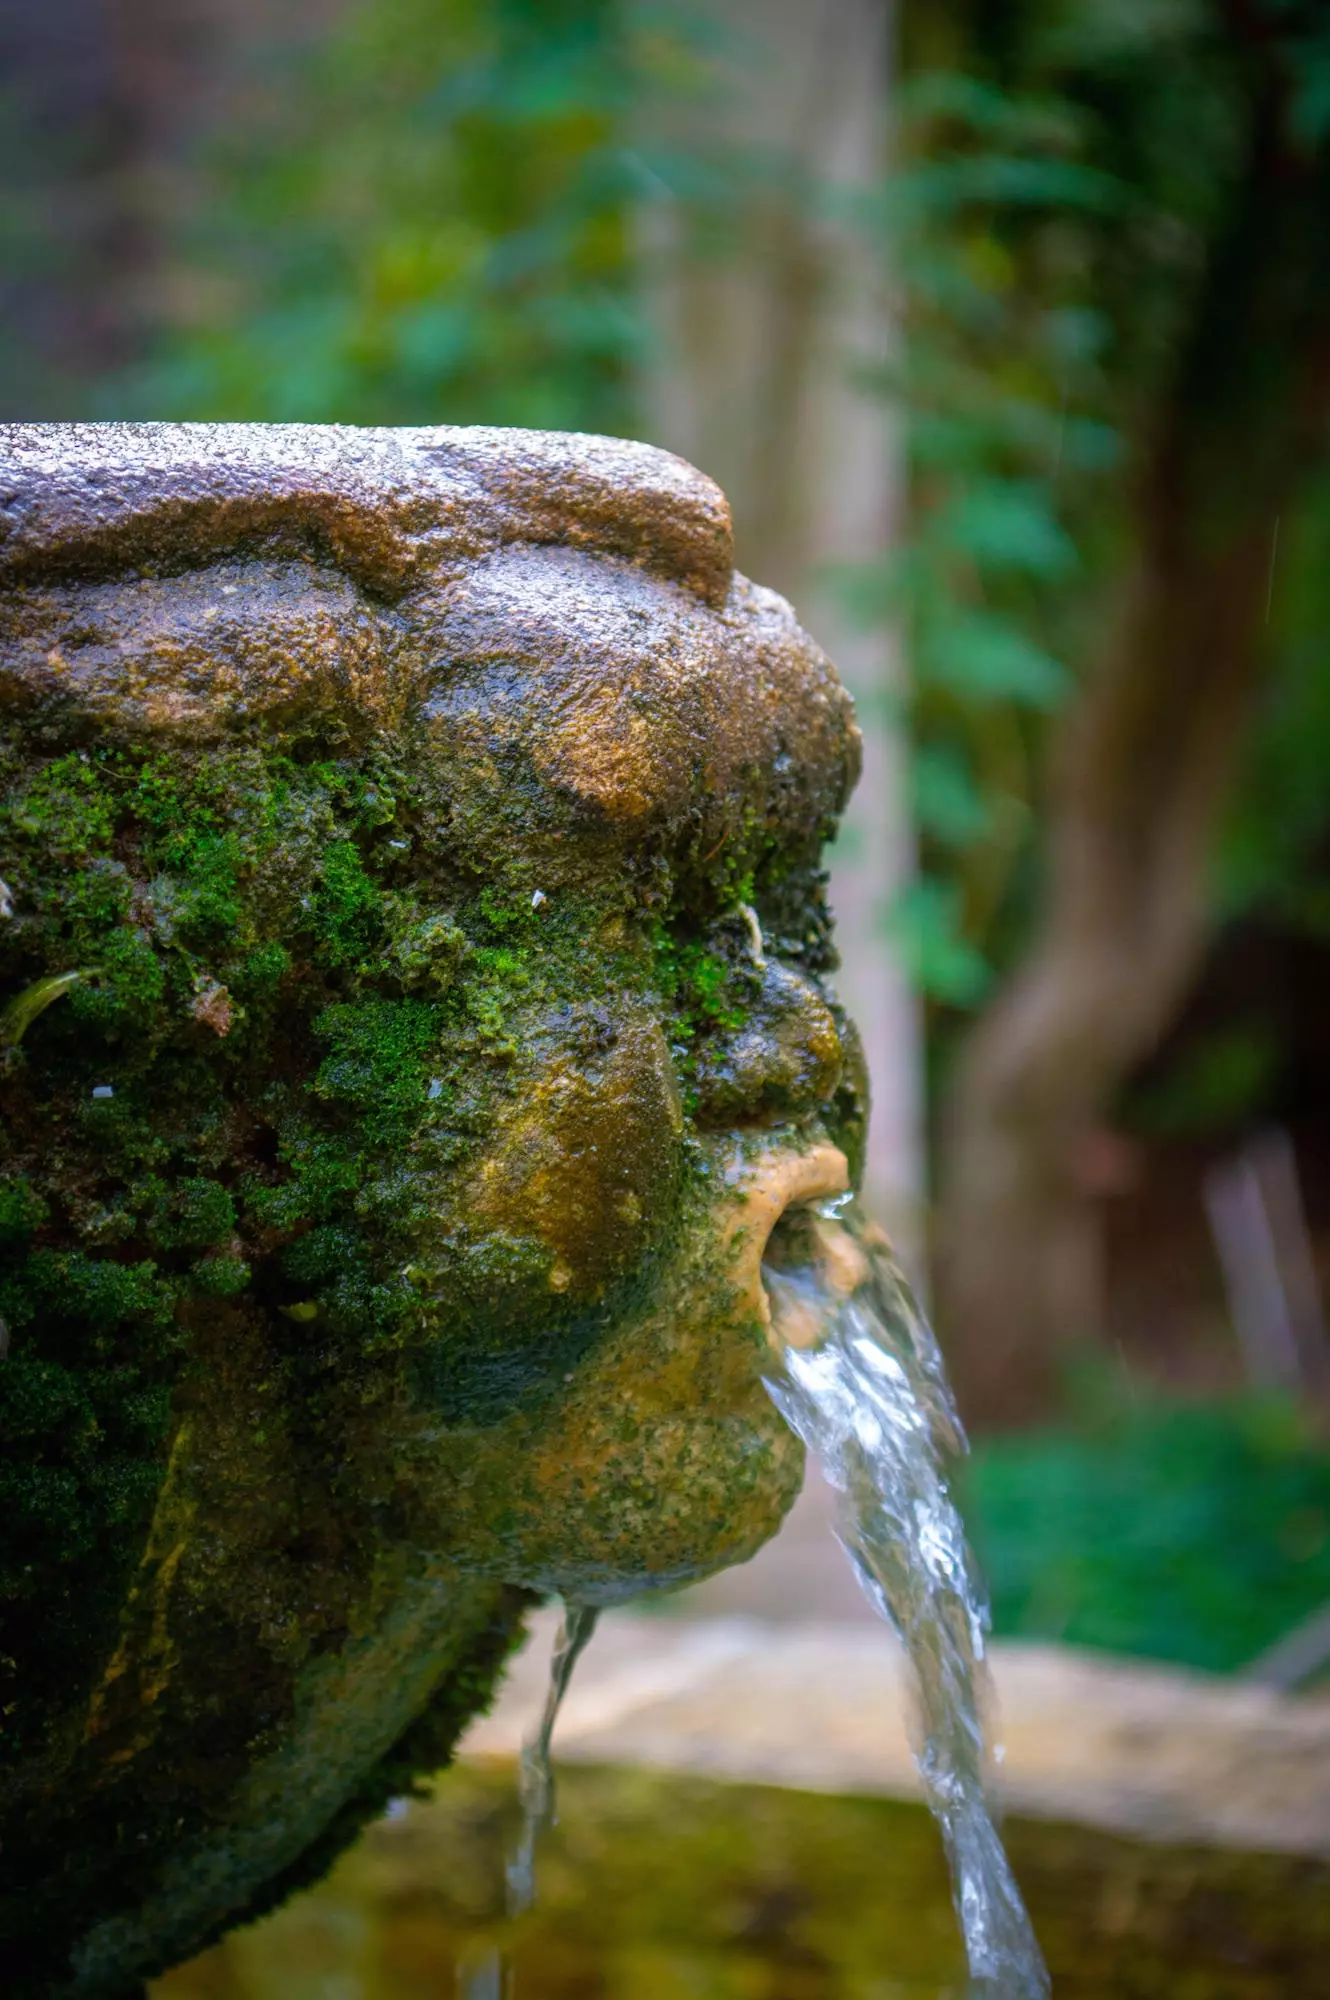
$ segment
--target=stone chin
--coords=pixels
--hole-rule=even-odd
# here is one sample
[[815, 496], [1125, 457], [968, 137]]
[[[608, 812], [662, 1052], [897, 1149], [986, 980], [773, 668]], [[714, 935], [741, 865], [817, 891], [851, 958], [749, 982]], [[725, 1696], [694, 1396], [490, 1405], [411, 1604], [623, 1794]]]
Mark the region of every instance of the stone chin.
[[747, 1559], [776, 1531], [803, 1483], [803, 1449], [776, 1413], [762, 1380], [776, 1362], [762, 1262], [771, 1232], [790, 1211], [849, 1189], [849, 1168], [844, 1152], [823, 1137], [795, 1146], [788, 1135], [774, 1143], [725, 1137], [708, 1147], [718, 1197], [689, 1231], [680, 1259], [664, 1276], [665, 1304], [620, 1326], [516, 1451], [508, 1438], [499, 1450], [508, 1496], [504, 1536], [491, 1561], [513, 1583], [603, 1604], [688, 1582]]
[[0, 1899], [0, 1984], [22, 2000], [114, 1998], [328, 1858], [387, 1790], [440, 1763], [490, 1685], [533, 1592], [611, 1599], [742, 1560], [774, 1529], [798, 1487], [802, 1459], [761, 1386], [770, 1351], [760, 1257], [778, 1214], [853, 1179], [868, 1100], [856, 1039], [836, 1001], [821, 855], [859, 767], [852, 708], [831, 666], [780, 599], [736, 576], [724, 496], [677, 458], [622, 441], [471, 429], [0, 425], [0, 1229], [8, 1425], [0, 1641], [0, 1843], [13, 1880]]

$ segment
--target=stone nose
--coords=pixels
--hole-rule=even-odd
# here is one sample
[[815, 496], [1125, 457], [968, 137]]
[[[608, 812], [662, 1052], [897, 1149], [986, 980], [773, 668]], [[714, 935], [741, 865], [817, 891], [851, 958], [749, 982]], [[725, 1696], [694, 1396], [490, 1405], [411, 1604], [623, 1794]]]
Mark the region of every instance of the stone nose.
[[710, 1042], [699, 1054], [696, 1071], [698, 1122], [712, 1125], [775, 1120], [805, 1111], [832, 1099], [840, 1079], [846, 1056], [831, 1008], [813, 983], [786, 965], [770, 960], [763, 965], [761, 987], [742, 1028]]

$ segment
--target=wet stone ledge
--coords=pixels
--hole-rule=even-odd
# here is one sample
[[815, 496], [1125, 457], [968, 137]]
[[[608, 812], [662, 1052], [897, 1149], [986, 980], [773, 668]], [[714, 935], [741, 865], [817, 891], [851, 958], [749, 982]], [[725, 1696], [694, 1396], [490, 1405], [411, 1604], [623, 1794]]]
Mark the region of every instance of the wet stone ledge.
[[[991, 1649], [996, 1703], [992, 1734], [1003, 1750], [995, 1784], [1006, 1810], [1162, 1842], [1188, 1842], [1330, 1857], [1330, 1697], [1291, 1697], [1200, 1674], [1058, 1647], [998, 1643]], [[581, 1664], [560, 1718], [554, 1754], [560, 1763], [623, 1764], [717, 1779], [831, 1793], [910, 1798], [919, 1795], [907, 1737], [907, 1704], [901, 1657], [876, 1624], [775, 1625], [749, 1618], [684, 1619], [622, 1614], [607, 1618]], [[545, 1612], [509, 1676], [494, 1712], [471, 1727], [461, 1754], [473, 1760], [513, 1757], [539, 1708], [553, 1618]]]

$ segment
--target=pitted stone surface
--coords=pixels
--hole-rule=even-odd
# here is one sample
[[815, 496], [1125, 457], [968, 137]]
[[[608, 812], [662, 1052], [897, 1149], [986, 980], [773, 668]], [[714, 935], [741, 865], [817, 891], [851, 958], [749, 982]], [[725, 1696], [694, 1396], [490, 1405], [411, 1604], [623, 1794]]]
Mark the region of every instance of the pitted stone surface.
[[471, 427], [363, 429], [332, 424], [0, 424], [0, 578], [121, 572], [138, 562], [150, 569], [197, 567], [257, 538], [324, 550], [362, 585], [389, 596], [509, 543], [558, 544], [626, 557], [687, 586], [714, 607], [724, 603], [734, 562], [729, 506], [716, 485], [674, 454], [622, 439]]

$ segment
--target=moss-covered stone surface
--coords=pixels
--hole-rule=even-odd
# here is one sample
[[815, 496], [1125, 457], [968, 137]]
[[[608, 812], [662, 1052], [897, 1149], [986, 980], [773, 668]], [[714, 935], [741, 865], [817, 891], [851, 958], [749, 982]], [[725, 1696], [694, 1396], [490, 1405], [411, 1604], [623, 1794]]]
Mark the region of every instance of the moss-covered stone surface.
[[761, 1332], [734, 1276], [734, 1210], [767, 1159], [832, 1140], [854, 1155], [865, 1101], [854, 1039], [823, 979], [834, 963], [819, 858], [854, 771], [854, 725], [834, 674], [780, 601], [732, 576], [724, 502], [688, 467], [637, 446], [498, 433], [54, 425], [4, 432], [0, 565], [0, 1968], [16, 1994], [118, 1995], [149, 1966], [264, 1899], [381, 1789], [426, 1714], [429, 1764], [477, 1704], [532, 1593], [616, 1595], [747, 1555], [775, 1525], [799, 1482], [799, 1456], [760, 1389]]

